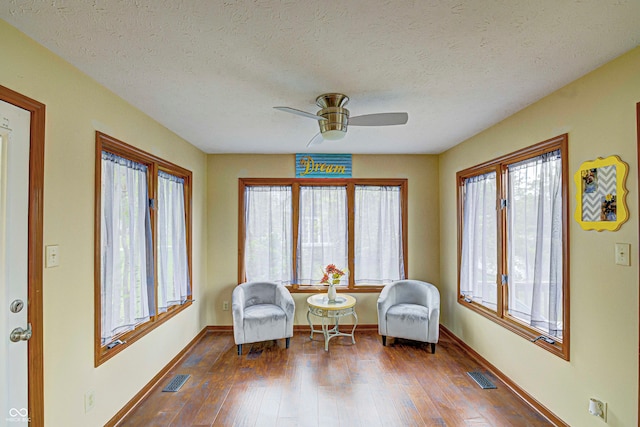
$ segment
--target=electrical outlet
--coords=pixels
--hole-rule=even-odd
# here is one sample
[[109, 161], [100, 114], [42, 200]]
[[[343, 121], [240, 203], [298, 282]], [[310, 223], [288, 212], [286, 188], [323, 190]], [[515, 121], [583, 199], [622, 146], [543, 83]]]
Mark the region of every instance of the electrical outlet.
[[223, 311], [228, 311], [229, 309], [229, 302], [227, 301], [223, 301]]
[[590, 398], [589, 403], [589, 414], [602, 418], [606, 423], [607, 419], [607, 403], [594, 398]]
[[85, 409], [85, 413], [90, 412], [88, 411], [92, 410], [95, 405], [95, 392], [93, 391], [89, 391], [85, 393], [84, 399]]

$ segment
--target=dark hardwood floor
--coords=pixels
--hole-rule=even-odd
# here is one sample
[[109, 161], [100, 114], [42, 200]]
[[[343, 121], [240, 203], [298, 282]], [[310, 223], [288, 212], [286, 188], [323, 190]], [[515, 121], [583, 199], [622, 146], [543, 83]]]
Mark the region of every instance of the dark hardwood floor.
[[[481, 368], [453, 341], [442, 334], [434, 355], [428, 345], [405, 340], [389, 339], [385, 348], [376, 330], [356, 331], [356, 344], [352, 345], [349, 337], [332, 338], [327, 353], [320, 335], [316, 334], [311, 342], [308, 332], [296, 331], [287, 350], [283, 340], [243, 345], [243, 356], [238, 356], [231, 332], [209, 332], [118, 426], [347, 426], [547, 426], [551, 424], [514, 394], [498, 379]], [[161, 392], [168, 382], [177, 374], [191, 374], [190, 378], [178, 392]], [[482, 390], [466, 373], [481, 370], [498, 388]]]

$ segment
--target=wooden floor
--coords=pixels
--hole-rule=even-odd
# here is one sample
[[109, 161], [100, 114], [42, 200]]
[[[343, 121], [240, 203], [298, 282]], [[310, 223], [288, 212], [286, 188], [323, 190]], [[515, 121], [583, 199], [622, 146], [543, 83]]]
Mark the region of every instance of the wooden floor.
[[[505, 385], [466, 356], [456, 343], [442, 334], [434, 355], [428, 345], [410, 341], [389, 339], [384, 348], [376, 331], [356, 331], [356, 345], [351, 344], [350, 338], [340, 337], [331, 340], [328, 353], [324, 351], [324, 343], [318, 334], [310, 341], [308, 333], [295, 331], [289, 349], [285, 349], [284, 340], [243, 345], [243, 356], [238, 356], [231, 332], [213, 332], [207, 334], [118, 426], [347, 426], [547, 426], [551, 424], [511, 392]], [[167, 383], [177, 374], [191, 374], [190, 378], [178, 392], [161, 392]], [[481, 370], [498, 388], [482, 390], [466, 373]]]

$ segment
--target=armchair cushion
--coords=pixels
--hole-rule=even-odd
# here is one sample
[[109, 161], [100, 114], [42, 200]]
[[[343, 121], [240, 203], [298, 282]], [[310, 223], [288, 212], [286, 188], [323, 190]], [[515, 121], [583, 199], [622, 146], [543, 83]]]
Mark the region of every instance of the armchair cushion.
[[386, 314], [387, 326], [387, 336], [400, 337], [425, 342], [429, 342], [429, 332], [428, 328], [429, 322], [429, 312], [428, 308], [421, 305], [415, 304], [402, 303], [391, 306]]
[[253, 342], [264, 341], [274, 339], [286, 338], [286, 314], [282, 308], [274, 304], [257, 304], [246, 308], [244, 314], [244, 319], [243, 330], [245, 338], [244, 342], [248, 342], [247, 337]]

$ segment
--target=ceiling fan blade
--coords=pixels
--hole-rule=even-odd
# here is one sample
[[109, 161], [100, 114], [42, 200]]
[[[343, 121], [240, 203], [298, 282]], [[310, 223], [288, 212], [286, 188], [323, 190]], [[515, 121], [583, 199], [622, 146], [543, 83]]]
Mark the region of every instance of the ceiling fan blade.
[[362, 115], [349, 118], [348, 124], [354, 126], [378, 126], [401, 125], [406, 124], [408, 120], [408, 115], [405, 111], [400, 113], [383, 113]]
[[277, 107], [273, 107], [273, 108], [286, 112], [310, 118], [317, 120], [326, 120], [325, 118], [312, 113], [310, 113], [300, 110], [288, 107], [284, 107], [278, 106]]
[[324, 141], [323, 134], [320, 132], [314, 136], [309, 142], [307, 145], [307, 147], [312, 147], [310, 146], [318, 145]]

